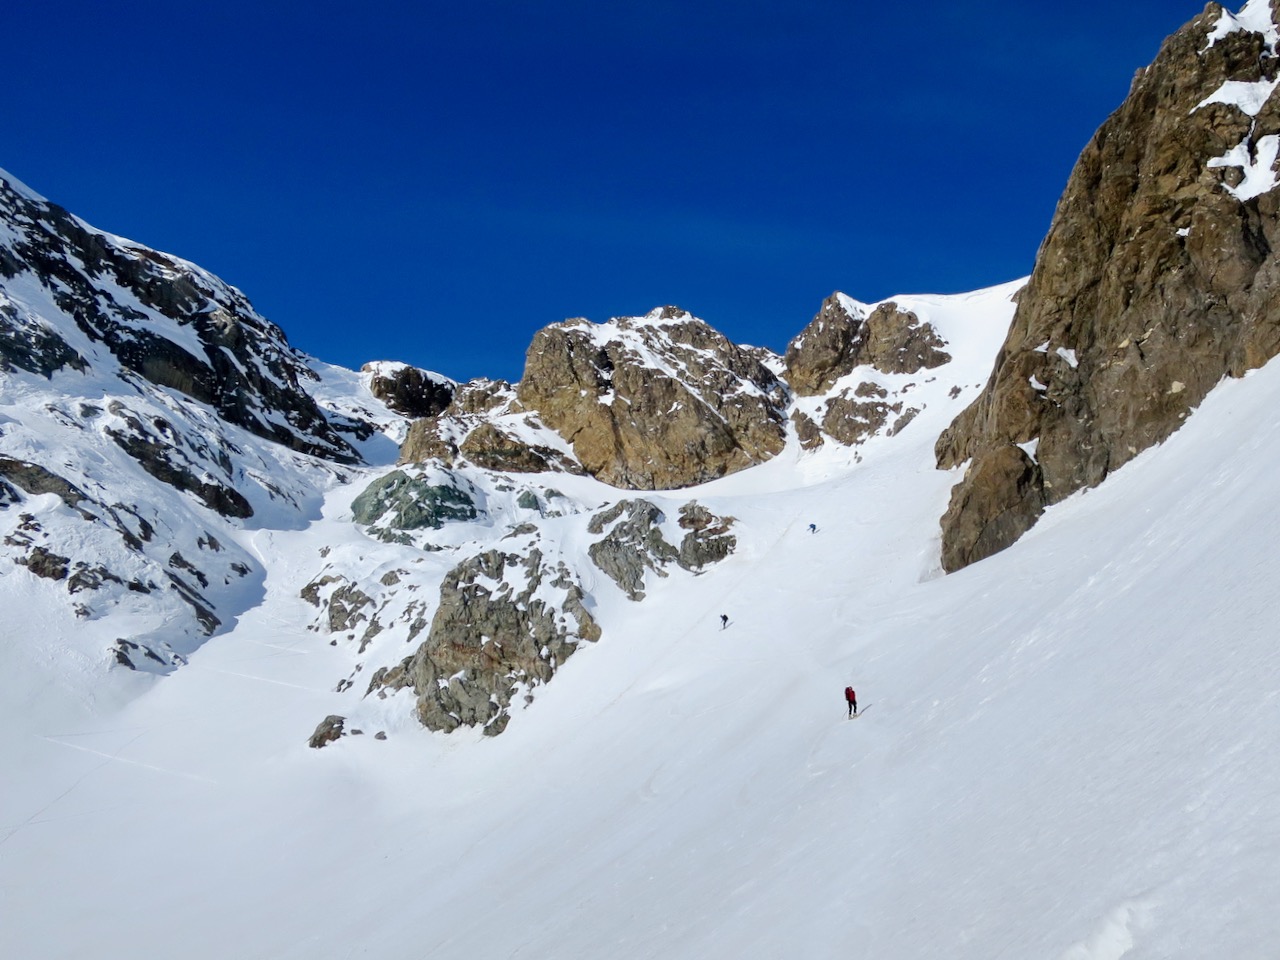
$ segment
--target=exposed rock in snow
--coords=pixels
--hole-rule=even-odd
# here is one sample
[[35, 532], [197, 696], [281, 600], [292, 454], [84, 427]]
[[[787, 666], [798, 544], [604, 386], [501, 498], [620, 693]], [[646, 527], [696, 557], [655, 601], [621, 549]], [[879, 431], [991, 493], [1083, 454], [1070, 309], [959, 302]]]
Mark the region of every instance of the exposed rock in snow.
[[623, 500], [592, 517], [587, 530], [593, 534], [606, 534], [603, 538], [592, 543], [588, 551], [592, 562], [611, 578], [631, 600], [642, 600], [645, 595], [645, 572], [652, 571], [663, 578], [667, 575], [663, 567], [677, 558], [679, 551], [664, 539], [660, 526], [665, 517], [657, 506], [645, 500]]
[[322, 748], [344, 736], [346, 718], [338, 715], [330, 715], [319, 724], [309, 740], [309, 746], [313, 748]]
[[575, 574], [564, 563], [547, 560], [532, 543], [520, 554], [492, 549], [461, 562], [447, 574], [440, 588], [440, 601], [426, 641], [395, 668], [378, 670], [370, 681], [369, 693], [411, 687], [417, 698], [417, 717], [428, 729], [450, 731], [462, 725], [480, 725], [488, 736], [501, 733], [509, 722], [511, 705], [522, 696], [532, 701], [532, 688], [547, 682], [583, 641], [594, 642], [600, 638], [600, 628], [584, 603], [585, 596]]
[[369, 377], [369, 391], [390, 409], [404, 416], [412, 418], [433, 417], [442, 412], [452, 400], [457, 386], [454, 382], [440, 375], [401, 363], [375, 362], [364, 365], [361, 372]]
[[446, 475], [439, 478], [442, 482], [433, 482], [430, 476], [412, 476], [403, 470], [395, 470], [374, 481], [352, 502], [353, 517], [356, 523], [374, 527], [370, 532], [384, 539], [402, 539], [402, 532], [426, 529], [439, 529], [447, 522], [463, 522], [475, 519], [478, 515], [474, 499], [454, 480]]
[[603, 539], [593, 542], [588, 551], [592, 561], [616, 583], [632, 601], [645, 598], [645, 574], [650, 571], [661, 577], [667, 577], [665, 567], [674, 562], [683, 569], [695, 572], [730, 555], [736, 545], [736, 538], [728, 532], [735, 522], [734, 518], [717, 516], [694, 500], [680, 506], [678, 527], [686, 531], [677, 548], [665, 538], [662, 529], [666, 516], [658, 506], [646, 500], [622, 500], [592, 517], [588, 525], [588, 533], [605, 535]]

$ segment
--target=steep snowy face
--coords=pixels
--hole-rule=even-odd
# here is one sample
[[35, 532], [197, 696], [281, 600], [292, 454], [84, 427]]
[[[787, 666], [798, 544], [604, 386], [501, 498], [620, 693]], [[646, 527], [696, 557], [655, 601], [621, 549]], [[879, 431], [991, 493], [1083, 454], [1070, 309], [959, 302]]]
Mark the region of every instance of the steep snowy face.
[[28, 590], [66, 611], [78, 625], [71, 640], [87, 658], [166, 671], [260, 596], [264, 572], [260, 559], [237, 542], [245, 528], [297, 527], [317, 508], [322, 492], [362, 458], [355, 445], [376, 451], [375, 426], [359, 415], [364, 411], [384, 426], [398, 419], [354, 380], [325, 382], [237, 290], [191, 264], [94, 229], [5, 175], [0, 175], [0, 572], [11, 599]]
[[937, 443], [938, 466], [948, 468], [972, 461], [943, 521], [943, 564], [951, 571], [1006, 547], [1034, 523], [1045, 505], [1098, 482], [1141, 451], [1167, 438], [1220, 380], [1261, 365], [1280, 352], [1280, 198], [1274, 166], [1280, 142], [1280, 67], [1274, 18], [1268, 0], [1251, 0], [1236, 16], [1213, 4], [1166, 42], [1152, 65], [1138, 74], [1127, 99], [1087, 144], [1068, 182], [998, 361], [981, 398], [961, 415]]
[[96, 230], [0, 173], [0, 277], [4, 282], [4, 299], [0, 301], [0, 362], [6, 370], [18, 369], [47, 376], [58, 370], [87, 370], [168, 388], [213, 410], [220, 419], [295, 450], [342, 463], [356, 463], [360, 458], [343, 434], [361, 431], [361, 425], [332, 420], [321, 411], [305, 387], [318, 378], [299, 353], [289, 346], [281, 330], [257, 314], [243, 294], [195, 265]]

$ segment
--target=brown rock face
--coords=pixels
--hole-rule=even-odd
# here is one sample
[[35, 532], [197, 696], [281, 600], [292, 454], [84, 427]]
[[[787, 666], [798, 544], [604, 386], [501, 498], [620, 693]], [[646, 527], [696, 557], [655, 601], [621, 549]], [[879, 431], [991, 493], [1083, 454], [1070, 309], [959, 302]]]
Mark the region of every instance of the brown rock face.
[[946, 345], [931, 326], [921, 323], [913, 312], [899, 309], [894, 302], [878, 305], [867, 318], [860, 362], [869, 364], [884, 373], [913, 373], [923, 369], [931, 369], [950, 362], [951, 358], [942, 348]]
[[417, 419], [411, 423], [399, 453], [398, 464], [417, 463], [433, 459], [437, 459], [447, 466], [452, 466], [458, 451], [457, 445], [442, 435], [440, 421], [435, 417]]
[[620, 318], [599, 326], [576, 319], [542, 329], [529, 347], [524, 375], [517, 389], [518, 402], [568, 441], [585, 471], [608, 483], [628, 489], [671, 489], [699, 483], [766, 461], [784, 447], [786, 389], [764, 363], [768, 352], [736, 346], [706, 324], [670, 306], [641, 318]]
[[1033, 525], [1043, 511], [1044, 493], [1040, 469], [1018, 446], [1004, 445], [993, 449], [979, 461], [953, 489], [949, 507], [943, 519], [943, 527], [954, 532], [943, 542], [943, 568], [951, 571], [985, 558], [1007, 546]]
[[477, 466], [490, 470], [523, 473], [555, 471], [582, 474], [577, 465], [558, 451], [546, 446], [526, 444], [501, 431], [492, 424], [484, 423], [474, 429], [459, 446], [459, 452]]
[[[1032, 524], [1042, 508], [1036, 496], [1027, 496], [1027, 470], [1014, 469], [1015, 445], [1037, 438], [1044, 503], [1057, 502], [1082, 487], [1095, 485], [1142, 450], [1164, 440], [1224, 375], [1238, 376], [1280, 352], [1280, 264], [1273, 252], [1280, 243], [1280, 196], [1272, 190], [1267, 149], [1280, 129], [1280, 98], [1266, 94], [1280, 64], [1259, 33], [1219, 28], [1234, 23], [1213, 3], [1199, 16], [1167, 41], [1151, 67], [1138, 73], [1127, 99], [1088, 143], [1073, 171], [985, 391], [939, 439], [936, 452], [941, 469], [973, 461], [942, 522], [944, 566], [950, 571], [1007, 546]], [[1251, 84], [1263, 106], [1209, 101], [1243, 87], [1223, 88], [1225, 81]]]
[[893, 301], [881, 304], [868, 313], [858, 304], [838, 294], [833, 294], [824, 301], [816, 317], [789, 345], [785, 355], [785, 376], [797, 394], [809, 397], [825, 392], [839, 379], [865, 363], [885, 373], [911, 373], [940, 366], [952, 358], [942, 349], [945, 344], [930, 325], [921, 323], [914, 313], [900, 309]]

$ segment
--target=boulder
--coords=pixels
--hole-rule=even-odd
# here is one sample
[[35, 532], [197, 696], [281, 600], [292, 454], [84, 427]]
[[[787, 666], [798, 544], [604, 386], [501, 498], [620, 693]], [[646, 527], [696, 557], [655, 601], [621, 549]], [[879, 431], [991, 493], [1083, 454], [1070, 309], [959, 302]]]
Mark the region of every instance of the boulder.
[[337, 715], [329, 715], [319, 724], [308, 741], [311, 748], [322, 748], [344, 736], [345, 717]]

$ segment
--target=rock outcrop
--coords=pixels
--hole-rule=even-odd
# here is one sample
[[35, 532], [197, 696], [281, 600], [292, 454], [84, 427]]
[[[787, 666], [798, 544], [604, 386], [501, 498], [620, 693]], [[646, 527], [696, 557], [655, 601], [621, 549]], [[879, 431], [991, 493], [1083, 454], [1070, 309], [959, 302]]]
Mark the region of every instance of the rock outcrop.
[[901, 400], [891, 401], [887, 390], [875, 383], [863, 382], [851, 390], [843, 390], [827, 400], [821, 426], [824, 433], [843, 444], [852, 446], [860, 443], [884, 429], [893, 420], [889, 433], [895, 433], [909, 422], [919, 410], [905, 406]]
[[518, 401], [570, 444], [576, 459], [588, 473], [612, 485], [628, 489], [670, 489], [701, 483], [770, 459], [784, 447], [787, 389], [766, 364], [768, 352], [737, 346], [703, 322], [676, 308], [666, 307], [639, 318], [619, 318], [598, 326], [580, 318], [553, 325], [538, 332], [527, 353], [525, 370], [517, 390]]
[[490, 423], [482, 423], [471, 431], [456, 449], [459, 454], [480, 468], [499, 472], [532, 473], [555, 471], [581, 474], [581, 470], [573, 460], [551, 446], [523, 441]]
[[911, 373], [940, 366], [952, 358], [943, 349], [946, 345], [934, 329], [910, 311], [900, 309], [892, 300], [871, 309], [837, 292], [826, 299], [810, 324], [789, 344], [784, 358], [786, 379], [798, 396], [812, 396], [826, 392], [840, 379], [864, 364], [886, 373]]
[[395, 412], [414, 419], [437, 416], [449, 406], [456, 390], [456, 384], [440, 375], [401, 363], [377, 362], [364, 365], [361, 372], [370, 376], [369, 391]]
[[646, 594], [646, 573], [651, 572], [660, 577], [667, 577], [666, 567], [673, 562], [687, 571], [697, 572], [707, 565], [724, 559], [732, 553], [737, 539], [729, 532], [736, 518], [717, 516], [695, 501], [682, 505], [677, 526], [685, 532], [678, 547], [667, 540], [662, 529], [667, 517], [658, 506], [644, 499], [619, 501], [591, 518], [587, 531], [594, 535], [605, 534], [602, 539], [593, 542], [587, 550], [592, 562], [615, 582], [632, 601], [642, 600]]
[[373, 482], [352, 501], [353, 518], [356, 523], [370, 527], [371, 534], [385, 540], [401, 540], [400, 533], [426, 529], [440, 529], [447, 522], [464, 522], [476, 519], [478, 512], [473, 496], [463, 489], [465, 483], [450, 475], [412, 475], [403, 470], [394, 470]]
[[[1280, 143], [1280, 98], [1275, 95], [1280, 68], [1272, 15], [1264, 0], [1252, 0], [1237, 19], [1214, 4], [1165, 42], [1152, 66], [1137, 73], [1128, 97], [1087, 144], [1068, 182], [986, 389], [937, 441], [937, 461], [944, 470], [971, 461], [943, 520], [943, 566], [950, 571], [1007, 546], [1033, 523], [1044, 505], [1098, 483], [1137, 454], [1168, 437], [1224, 376], [1239, 376], [1280, 353], [1280, 202], [1274, 165]], [[1021, 461], [1016, 445], [1034, 450], [1034, 463]]]
[[732, 554], [737, 544], [737, 538], [729, 532], [737, 521], [735, 517], [716, 515], [694, 500], [682, 506], [679, 512], [678, 526], [686, 532], [680, 544], [677, 562], [682, 568], [697, 573], [708, 564], [720, 562]]
[[442, 424], [437, 416], [414, 420], [410, 425], [400, 448], [398, 462], [402, 464], [423, 463], [434, 459], [447, 468], [453, 466], [458, 453], [458, 446], [442, 430]]
[[592, 517], [588, 525], [588, 532], [594, 535], [606, 534], [603, 538], [592, 543], [587, 551], [593, 563], [616, 583], [632, 601], [645, 598], [645, 573], [650, 570], [662, 577], [667, 576], [663, 567], [678, 558], [678, 550], [663, 537], [660, 525], [666, 517], [657, 506], [645, 500], [622, 500]]
[[446, 468], [467, 462], [486, 471], [519, 473], [564, 472], [581, 475], [582, 469], [566, 450], [563, 441], [521, 405], [509, 383], [478, 378], [458, 386], [449, 404], [435, 415], [423, 417], [412, 422], [400, 450], [399, 462], [403, 464], [435, 462]]
[[492, 549], [459, 564], [447, 574], [440, 588], [440, 599], [426, 642], [394, 668], [377, 670], [369, 684], [370, 693], [411, 687], [417, 698], [417, 717], [429, 729], [448, 732], [465, 725], [482, 727], [486, 736], [501, 733], [510, 719], [510, 708], [519, 697], [531, 702], [533, 688], [548, 681], [581, 643], [598, 641], [601, 630], [584, 603], [585, 596], [574, 574], [561, 562], [548, 560], [532, 542], [522, 553]]

